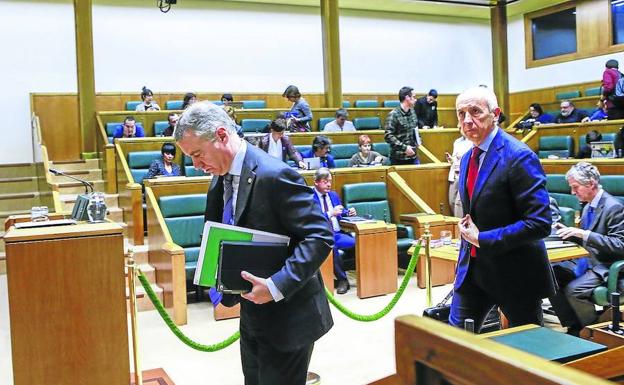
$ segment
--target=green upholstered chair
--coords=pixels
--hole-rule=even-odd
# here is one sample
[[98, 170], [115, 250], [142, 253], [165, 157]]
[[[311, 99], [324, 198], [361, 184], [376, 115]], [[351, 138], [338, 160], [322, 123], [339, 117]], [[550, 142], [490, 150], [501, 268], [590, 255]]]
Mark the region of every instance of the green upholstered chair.
[[256, 132], [254, 133], [262, 132], [266, 132], [267, 126], [269, 126], [272, 120], [269, 119], [241, 119], [241, 127], [243, 132], [249, 132], [247, 133]]
[[[382, 220], [388, 222], [392, 222], [391, 213], [386, 188], [385, 182], [371, 182], [369, 183], [347, 184], [343, 185], [343, 203], [347, 208], [354, 207], [360, 216], [371, 215], [373, 219]], [[411, 246], [414, 239], [414, 233], [412, 227], [400, 224], [396, 224], [397, 228], [397, 246], [399, 262], [399, 266], [403, 267], [407, 266], [408, 258], [407, 251]]]
[[161, 158], [162, 155], [160, 151], [139, 151], [137, 152], [129, 152], [128, 155], [128, 160], [127, 158], [129, 168], [135, 183], [141, 184], [143, 180], [147, 174], [149, 166], [153, 160]]
[[353, 122], [356, 129], [357, 130], [381, 129], [381, 119], [378, 117], [364, 117], [360, 118], [354, 118]]
[[126, 111], [135, 111], [137, 106], [141, 103], [143, 102], [139, 101], [127, 101], [126, 104], [126, 108], [125, 106]]
[[334, 158], [335, 162], [337, 168], [342, 167], [348, 167], [349, 161], [354, 154], [358, 152], [359, 148], [357, 144], [335, 144], [331, 146], [331, 154]]
[[113, 143], [113, 137], [116, 127], [124, 123], [122, 122], [109, 122], [108, 124], [107, 122], [105, 126], [109, 144], [110, 143]]
[[401, 103], [397, 100], [384, 100], [383, 103], [383, 107], [389, 107], [394, 108], [399, 106], [400, 104]]
[[606, 191], [624, 204], [624, 175], [602, 175], [600, 179], [600, 183], [603, 187], [605, 191]]
[[384, 142], [379, 142], [377, 143], [373, 143], [372, 148], [373, 151], [375, 151], [384, 156], [389, 157], [390, 153], [390, 146], [388, 143]]
[[[615, 141], [616, 137], [616, 133], [603, 133], [602, 136], [602, 141]], [[586, 140], [585, 135], [580, 135], [579, 138], [579, 148], [580, 148], [586, 145]]]
[[342, 107], [345, 108], [349, 108], [351, 107], [351, 103], [350, 101], [346, 101], [346, 100], [342, 102]]
[[199, 170], [195, 169], [193, 165], [192, 158], [186, 155], [184, 155], [184, 175], [188, 177], [199, 176], [206, 176], [210, 174], [205, 173], [201, 170]]
[[560, 92], [555, 95], [557, 100], [563, 100], [568, 99], [577, 98], [581, 96], [579, 90], [572, 90], [574, 91], [570, 91]]
[[163, 136], [163, 131], [169, 126], [169, 122], [167, 121], [155, 121], [154, 124], [154, 135], [157, 136]]
[[266, 108], [266, 101], [262, 100], [243, 100], [242, 103], [242, 108], [245, 109], [262, 109]]
[[[610, 293], [617, 292], [618, 290], [618, 281], [619, 275], [624, 269], [624, 261], [621, 260], [614, 263], [610, 266], [609, 273], [606, 285], [603, 285], [595, 288], [592, 293], [592, 302], [600, 306], [608, 306], [610, 303]], [[620, 305], [624, 304], [624, 295], [620, 295]]]
[[310, 150], [311, 149], [311, 145], [294, 145], [295, 149], [301, 154]]
[[209, 102], [219, 106], [222, 106], [223, 104], [224, 103], [220, 100], [216, 100], [212, 101], [209, 101]]
[[355, 108], [378, 108], [380, 103], [376, 100], [356, 100], [354, 104]]
[[601, 94], [601, 87], [592, 87], [594, 88], [589, 88], [585, 89], [584, 95], [587, 97], [594, 96], [600, 96]]
[[165, 109], [168, 110], [182, 110], [183, 100], [170, 100], [165, 103]]
[[574, 210], [580, 210], [581, 207], [577, 197], [571, 194], [570, 189], [564, 174], [546, 174], [546, 187], [550, 195], [554, 198], [561, 209], [565, 207]]
[[332, 117], [324, 117], [319, 119], [319, 131], [323, 131], [325, 125], [336, 119]]
[[557, 110], [547, 110], [543, 112], [546, 113], [550, 115], [554, 118], [558, 116], [560, 114], [560, 110], [556, 109]]
[[187, 195], [163, 196], [158, 199], [158, 204], [168, 230], [174, 243], [178, 245], [184, 249], [185, 257], [185, 264], [187, 287], [191, 285], [197, 264], [201, 242], [201, 236], [204, 225], [204, 216], [206, 205], [206, 194], [189, 194]]
[[574, 139], [570, 136], [545, 136], [539, 138], [539, 149], [538, 154], [540, 159], [544, 159], [551, 155], [554, 155], [560, 158], [570, 158], [574, 156]]

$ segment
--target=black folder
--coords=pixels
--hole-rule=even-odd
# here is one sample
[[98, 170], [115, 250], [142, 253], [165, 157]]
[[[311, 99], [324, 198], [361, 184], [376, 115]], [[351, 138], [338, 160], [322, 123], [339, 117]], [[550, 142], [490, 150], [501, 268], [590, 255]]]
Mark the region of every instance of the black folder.
[[286, 244], [280, 243], [258, 242], [222, 241], [221, 243], [217, 273], [217, 290], [227, 294], [237, 294], [249, 292], [252, 288], [252, 284], [241, 277], [241, 271], [246, 271], [258, 277], [267, 278], [274, 274], [282, 268], [288, 256], [288, 248]]

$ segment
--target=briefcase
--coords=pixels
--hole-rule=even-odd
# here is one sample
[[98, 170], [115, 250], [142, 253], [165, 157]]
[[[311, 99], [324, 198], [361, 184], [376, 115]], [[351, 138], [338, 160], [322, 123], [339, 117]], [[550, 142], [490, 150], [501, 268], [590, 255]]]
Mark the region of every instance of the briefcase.
[[288, 249], [287, 245], [282, 243], [260, 242], [221, 241], [217, 272], [217, 290], [226, 294], [239, 294], [249, 292], [252, 288], [252, 284], [241, 277], [241, 271], [246, 271], [260, 278], [268, 278], [282, 268], [288, 256]]

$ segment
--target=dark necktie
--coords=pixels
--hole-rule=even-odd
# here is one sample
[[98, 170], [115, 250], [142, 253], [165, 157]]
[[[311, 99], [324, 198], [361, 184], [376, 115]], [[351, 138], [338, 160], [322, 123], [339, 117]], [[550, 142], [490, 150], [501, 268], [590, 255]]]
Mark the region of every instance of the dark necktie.
[[232, 185], [233, 175], [227, 174], [223, 177], [224, 193], [223, 195], [224, 203], [222, 219], [222, 223], [232, 225], [234, 221], [233, 202], [233, 183]]
[[473, 191], [477, 179], [479, 168], [479, 157], [483, 151], [478, 147], [474, 146], [472, 150], [471, 156], [469, 162], [468, 172], [467, 179], [467, 190], [469, 198], [472, 200]]
[[[576, 277], [583, 275], [587, 271], [588, 267], [588, 261], [585, 257], [583, 258], [579, 258], [575, 267], [574, 272]], [[594, 209], [591, 205], [587, 209], [586, 214], [582, 221], [582, 226], [581, 226], [584, 230], [588, 230], [592, 223], [594, 216]]]
[[327, 198], [327, 194], [322, 194], [322, 199], [323, 203], [324, 213], [328, 214], [329, 209], [328, 208]]

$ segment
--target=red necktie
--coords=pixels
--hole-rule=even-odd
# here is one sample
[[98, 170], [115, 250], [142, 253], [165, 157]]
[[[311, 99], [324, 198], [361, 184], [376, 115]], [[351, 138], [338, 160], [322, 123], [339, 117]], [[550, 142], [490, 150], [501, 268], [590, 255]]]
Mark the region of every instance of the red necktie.
[[[467, 180], [467, 190], [469, 199], [472, 199], [473, 192], [475, 184], [477, 179], [479, 168], [479, 156], [483, 151], [477, 146], [473, 147], [469, 163], [468, 173]], [[476, 257], [476, 247], [472, 244], [470, 252], [471, 257]]]
[[479, 168], [479, 156], [483, 151], [477, 146], [473, 147], [469, 163], [467, 179], [467, 186], [466, 184], [469, 199], [472, 199], [473, 192], [475, 184], [477, 179]]

